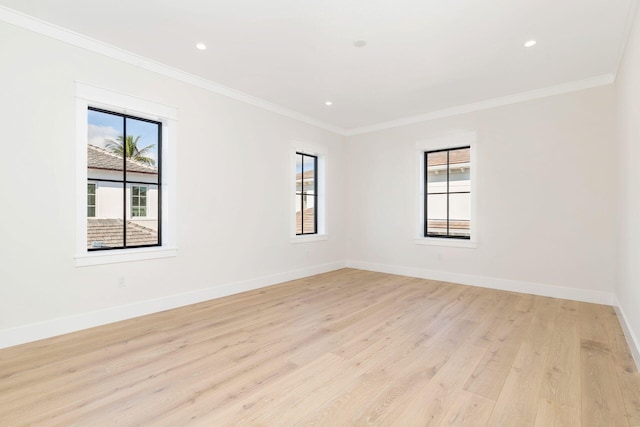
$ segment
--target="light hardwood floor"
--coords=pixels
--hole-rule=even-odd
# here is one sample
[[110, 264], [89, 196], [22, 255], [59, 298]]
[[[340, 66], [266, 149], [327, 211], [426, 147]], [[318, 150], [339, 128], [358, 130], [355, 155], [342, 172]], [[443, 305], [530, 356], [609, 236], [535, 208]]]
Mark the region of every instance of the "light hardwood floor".
[[327, 425], [332, 427], [365, 425], [424, 426], [640, 426], [640, 378], [612, 307], [472, 287], [350, 269], [342, 270], [16, 347], [0, 350], [0, 426], [42, 425], [261, 426]]

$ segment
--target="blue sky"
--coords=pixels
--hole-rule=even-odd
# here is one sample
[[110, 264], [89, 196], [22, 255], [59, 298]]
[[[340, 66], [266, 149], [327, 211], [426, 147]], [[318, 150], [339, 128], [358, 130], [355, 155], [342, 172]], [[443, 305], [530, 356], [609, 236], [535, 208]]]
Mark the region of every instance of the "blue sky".
[[[88, 143], [99, 147], [104, 148], [109, 141], [114, 140], [119, 136], [123, 135], [123, 117], [90, 110], [88, 112]], [[157, 161], [157, 153], [158, 125], [133, 119], [126, 119], [127, 135], [131, 135], [134, 137], [141, 136], [137, 146], [141, 149], [150, 145], [157, 144], [149, 152], [149, 156]]]

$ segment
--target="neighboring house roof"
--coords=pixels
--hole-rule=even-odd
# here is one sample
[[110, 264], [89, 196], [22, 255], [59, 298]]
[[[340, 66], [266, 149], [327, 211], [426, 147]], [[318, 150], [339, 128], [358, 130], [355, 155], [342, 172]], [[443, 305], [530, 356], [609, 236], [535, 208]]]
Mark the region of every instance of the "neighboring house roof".
[[[87, 232], [87, 248], [110, 248], [123, 246], [123, 219], [110, 219], [88, 218], [87, 221], [88, 225]], [[127, 246], [152, 245], [158, 243], [158, 232], [127, 220]]]
[[309, 208], [304, 210], [304, 217], [300, 211], [296, 211], [296, 234], [302, 233], [303, 217], [304, 219], [304, 228], [305, 232], [314, 231], [315, 224], [314, 223], [314, 208]]
[[[470, 220], [449, 220], [449, 228], [453, 230], [470, 230]], [[447, 226], [446, 220], [428, 220], [428, 228], [440, 228], [446, 230]]]
[[[470, 149], [459, 150], [454, 150], [449, 152], [449, 163], [451, 164], [470, 163]], [[446, 165], [447, 159], [447, 151], [431, 153], [428, 156], [428, 166], [435, 166]]]
[[306, 179], [310, 179], [314, 178], [315, 175], [314, 170], [308, 170], [310, 171], [306, 171], [303, 173], [297, 173], [296, 176], [296, 180], [300, 180], [302, 178]]
[[[99, 147], [88, 144], [87, 149], [88, 156], [87, 159], [87, 164], [88, 168], [95, 169], [109, 170], [122, 171], [123, 161], [122, 156], [110, 152]], [[157, 168], [133, 160], [127, 159], [127, 172], [133, 172], [151, 174], [157, 174], [158, 172]]]

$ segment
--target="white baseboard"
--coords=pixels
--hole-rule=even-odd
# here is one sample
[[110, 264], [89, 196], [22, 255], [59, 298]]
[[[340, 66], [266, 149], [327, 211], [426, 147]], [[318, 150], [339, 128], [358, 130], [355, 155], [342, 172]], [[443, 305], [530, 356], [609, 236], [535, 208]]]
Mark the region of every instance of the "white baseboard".
[[110, 308], [102, 310], [84, 313], [21, 326], [0, 331], [0, 348], [4, 348], [85, 329], [188, 305], [293, 280], [340, 269], [346, 266], [346, 262], [335, 262], [261, 277], [244, 281], [217, 286], [194, 291]]
[[537, 295], [586, 302], [608, 305], [614, 305], [614, 293], [565, 287], [498, 278], [481, 276], [401, 266], [381, 264], [350, 260], [346, 262], [347, 267], [412, 277], [442, 281], [493, 289]]
[[632, 356], [636, 364], [637, 369], [640, 371], [640, 340], [638, 335], [634, 333], [634, 332], [616, 295], [615, 300], [615, 304], [614, 306], [617, 314], [627, 342], [631, 351]]

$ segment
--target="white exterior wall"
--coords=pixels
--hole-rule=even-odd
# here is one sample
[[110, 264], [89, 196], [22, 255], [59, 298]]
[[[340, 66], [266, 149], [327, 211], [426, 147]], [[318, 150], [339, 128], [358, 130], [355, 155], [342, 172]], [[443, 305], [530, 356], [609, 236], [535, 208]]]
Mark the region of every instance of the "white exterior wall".
[[[101, 218], [122, 219], [123, 215], [123, 208], [122, 185], [117, 183], [100, 181], [89, 181], [96, 184], [96, 214], [94, 218]], [[126, 191], [127, 208], [126, 213], [126, 219], [143, 226], [156, 230], [158, 217], [157, 201], [158, 189], [157, 185], [147, 184], [148, 188], [147, 199], [147, 217], [131, 217], [131, 185], [145, 185], [143, 184], [127, 184]]]
[[[20, 209], [4, 209], [0, 231], [4, 243], [0, 248], [0, 347], [185, 304], [321, 272], [345, 265], [343, 168], [344, 142], [340, 135], [265, 110], [3, 22], [0, 26], [0, 47], [3, 65], [0, 69], [0, 111], [4, 141], [11, 141], [11, 156], [0, 156], [0, 201]], [[75, 81], [82, 82], [177, 108], [177, 257], [76, 268], [74, 259], [76, 239]], [[304, 243], [291, 243], [291, 158], [294, 144], [301, 141], [325, 148], [327, 157], [326, 183], [328, 239]]]
[[[471, 199], [470, 194], [452, 194], [448, 201], [449, 217], [452, 220], [465, 220], [469, 221], [471, 218]], [[452, 168], [449, 185], [449, 192], [467, 191], [471, 191], [471, 187], [469, 178], [468, 164], [465, 172], [462, 173]], [[445, 194], [441, 196], [431, 197], [428, 206], [428, 210], [429, 218], [436, 219], [447, 219], [447, 198]], [[444, 174], [444, 182], [428, 182], [428, 191], [432, 193], [447, 193], [446, 168], [440, 174]]]
[[[127, 184], [126, 189], [126, 198], [127, 202], [126, 219], [131, 220], [135, 223], [157, 231], [158, 227], [158, 186], [152, 183], [157, 182], [157, 177], [146, 174], [142, 174], [129, 172], [127, 175], [130, 180], [138, 182], [145, 182], [149, 184]], [[121, 179], [121, 173], [109, 171], [90, 169], [88, 173], [89, 182], [96, 184], [96, 213], [95, 218], [103, 218], [122, 219], [123, 215], [123, 209], [122, 184], [106, 181], [100, 181], [100, 179], [105, 179], [110, 180]], [[131, 189], [132, 185], [147, 186], [147, 213], [146, 217], [132, 217], [131, 212]]]

